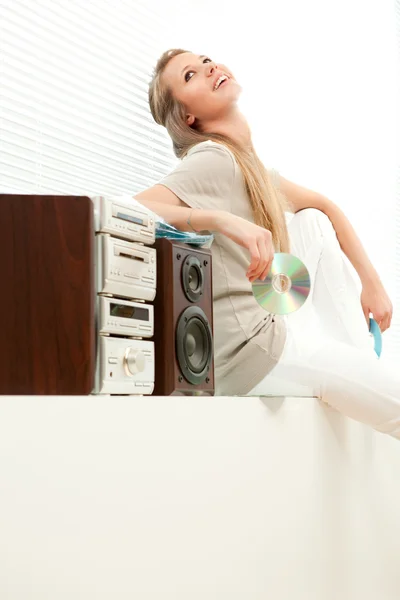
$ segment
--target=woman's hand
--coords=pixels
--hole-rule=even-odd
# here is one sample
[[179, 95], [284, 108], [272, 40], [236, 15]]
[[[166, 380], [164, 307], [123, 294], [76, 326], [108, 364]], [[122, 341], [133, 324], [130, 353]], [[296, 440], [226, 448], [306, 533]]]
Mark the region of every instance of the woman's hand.
[[218, 231], [231, 239], [236, 243], [249, 250], [251, 257], [251, 261], [246, 275], [252, 283], [257, 278], [264, 280], [271, 268], [274, 257], [275, 251], [272, 240], [272, 235], [270, 231], [261, 227], [233, 214], [224, 212], [218, 223]]
[[393, 311], [393, 307], [389, 297], [380, 281], [368, 284], [362, 284], [361, 301], [363, 311], [369, 329], [369, 313], [371, 312], [382, 333], [390, 327]]

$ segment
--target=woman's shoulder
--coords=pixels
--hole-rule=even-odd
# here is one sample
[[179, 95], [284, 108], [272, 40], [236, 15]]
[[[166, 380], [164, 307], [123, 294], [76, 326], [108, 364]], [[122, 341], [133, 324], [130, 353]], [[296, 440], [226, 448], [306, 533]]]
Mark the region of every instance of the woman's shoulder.
[[236, 175], [234, 164], [229, 153], [222, 145], [209, 140], [205, 140], [191, 147], [187, 153], [173, 170], [162, 178], [158, 183], [169, 188], [182, 200], [193, 207], [196, 201], [196, 207], [211, 209], [216, 207], [216, 199], [224, 199], [225, 203], [219, 202], [219, 209], [228, 210], [232, 188]]
[[202, 179], [209, 181], [219, 181], [221, 177], [228, 180], [231, 184], [235, 176], [236, 168], [236, 163], [232, 154], [225, 145], [209, 140], [198, 143], [190, 148], [178, 167], [178, 169], [187, 175], [189, 171], [193, 174]]
[[216, 142], [212, 140], [206, 140], [196, 144], [190, 148], [186, 155], [188, 157], [196, 153], [205, 153], [216, 156], [216, 155], [228, 157], [233, 164], [235, 163], [234, 155], [232, 153], [223, 143]]

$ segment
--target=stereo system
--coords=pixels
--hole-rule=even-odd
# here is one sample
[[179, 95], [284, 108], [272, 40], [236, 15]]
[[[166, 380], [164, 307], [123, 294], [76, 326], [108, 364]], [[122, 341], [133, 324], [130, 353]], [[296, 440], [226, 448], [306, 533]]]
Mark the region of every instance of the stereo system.
[[147, 301], [153, 301], [156, 293], [156, 250], [133, 242], [112, 237], [108, 234], [101, 233], [96, 236], [96, 260], [97, 292], [101, 294], [114, 294], [121, 297], [130, 297], [140, 298]]
[[154, 244], [155, 236], [155, 220], [145, 209], [141, 209], [135, 205], [129, 206], [120, 202], [117, 198], [102, 196], [93, 196], [92, 199], [94, 203], [95, 211], [95, 231], [109, 233], [115, 236], [149, 245]]
[[4, 227], [0, 242], [5, 287], [0, 297], [0, 394], [48, 394], [173, 395], [214, 394], [212, 287], [212, 263], [210, 250], [194, 247], [167, 239], [155, 239], [155, 221], [152, 213], [137, 203], [110, 196], [64, 196], [0, 194], [0, 221]]
[[155, 395], [184, 395], [201, 394], [214, 395], [213, 333], [212, 289], [212, 266], [210, 250], [200, 248], [194, 249], [185, 244], [175, 243], [168, 239], [162, 238], [156, 240], [158, 281], [156, 298], [154, 304], [155, 314], [156, 372]]
[[126, 395], [127, 394], [148, 395], [152, 394], [154, 387], [154, 342], [141, 340], [134, 341], [130, 339], [98, 336], [98, 362], [95, 377], [95, 393]]

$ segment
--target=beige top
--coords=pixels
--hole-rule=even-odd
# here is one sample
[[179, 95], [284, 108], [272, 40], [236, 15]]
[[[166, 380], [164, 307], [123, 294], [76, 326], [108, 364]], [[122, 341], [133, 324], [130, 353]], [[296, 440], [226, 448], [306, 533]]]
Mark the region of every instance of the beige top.
[[[250, 252], [224, 235], [213, 231], [214, 239], [211, 247], [213, 282], [215, 395], [245, 395], [269, 373], [277, 363], [283, 351], [287, 333], [286, 317], [268, 313], [256, 301], [252, 293], [252, 288], [246, 274], [251, 259]], [[216, 209], [228, 211], [254, 223], [252, 211], [244, 183], [243, 175], [232, 153], [223, 145], [210, 140], [195, 145], [172, 172], [158, 182], [168, 188], [190, 207], [209, 210]], [[274, 169], [268, 169], [275, 187], [279, 188], [279, 173]]]

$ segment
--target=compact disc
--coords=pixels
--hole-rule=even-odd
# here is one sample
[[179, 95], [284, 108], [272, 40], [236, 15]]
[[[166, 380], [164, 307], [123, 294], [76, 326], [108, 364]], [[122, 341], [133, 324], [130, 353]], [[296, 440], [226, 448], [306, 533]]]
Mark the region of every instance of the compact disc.
[[257, 279], [252, 284], [252, 291], [255, 298], [260, 305], [267, 311], [273, 314], [282, 315], [286, 315], [299, 309], [304, 303], [309, 295], [311, 286], [309, 273], [307, 268], [301, 260], [295, 256], [289, 253], [275, 253], [269, 273], [264, 280]]
[[369, 329], [371, 337], [375, 338], [374, 339], [374, 349], [378, 357], [380, 357], [382, 350], [382, 338], [381, 331], [378, 324], [375, 319], [371, 318], [369, 319], [370, 325], [370, 329]]

